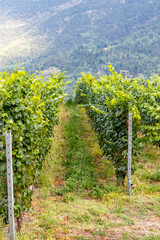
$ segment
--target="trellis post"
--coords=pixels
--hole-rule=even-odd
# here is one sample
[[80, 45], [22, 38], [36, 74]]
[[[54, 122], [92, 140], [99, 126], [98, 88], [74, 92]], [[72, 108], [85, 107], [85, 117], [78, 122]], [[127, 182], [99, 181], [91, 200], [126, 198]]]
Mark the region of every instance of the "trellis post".
[[127, 189], [129, 194], [131, 194], [131, 188], [132, 184], [131, 179], [131, 171], [132, 155], [132, 112], [129, 112], [128, 117], [128, 171], [127, 176], [128, 180]]
[[5, 134], [6, 146], [6, 152], [7, 170], [7, 179], [8, 197], [8, 214], [9, 228], [9, 232], [8, 239], [10, 240], [14, 240], [15, 238], [15, 230], [14, 213], [14, 199], [13, 182], [13, 174], [12, 157], [12, 138], [11, 131], [7, 132], [6, 130]]

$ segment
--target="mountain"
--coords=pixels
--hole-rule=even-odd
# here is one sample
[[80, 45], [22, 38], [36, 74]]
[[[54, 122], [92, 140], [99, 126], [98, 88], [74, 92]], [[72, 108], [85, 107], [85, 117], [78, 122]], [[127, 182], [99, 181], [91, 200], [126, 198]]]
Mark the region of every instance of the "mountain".
[[19, 65], [24, 65], [27, 70], [33, 71], [41, 69], [47, 71], [54, 68], [68, 71], [72, 78], [78, 77], [81, 71], [86, 71], [106, 73], [107, 69], [106, 67], [108, 63], [112, 64], [118, 72], [122, 69], [128, 69], [134, 77], [141, 73], [149, 77], [154, 73], [160, 73], [160, 30], [159, 26], [160, 18], [160, 2], [156, 0], [93, 0], [4, 0], [0, 0], [0, 70], [11, 69]]

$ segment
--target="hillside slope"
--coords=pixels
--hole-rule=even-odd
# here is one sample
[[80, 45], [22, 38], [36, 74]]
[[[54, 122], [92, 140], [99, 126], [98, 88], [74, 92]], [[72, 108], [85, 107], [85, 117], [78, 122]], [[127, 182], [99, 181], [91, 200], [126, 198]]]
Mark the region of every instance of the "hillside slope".
[[[87, 66], [90, 71], [97, 69], [105, 71], [104, 65], [109, 62], [115, 66], [117, 71], [124, 66], [130, 69], [131, 73], [135, 75], [139, 73], [150, 74], [158, 71], [159, 50], [159, 38], [160, 32], [158, 27], [160, 8], [160, 2], [155, 0], [133, 0], [99, 0], [98, 2], [94, 0], [61, 0], [57, 1], [53, 0], [20, 0], [10, 0], [4, 1], [0, 0], [0, 53], [0, 70], [11, 68], [22, 62], [24, 66], [32, 71], [40, 68], [45, 69], [53, 66], [63, 70], [67, 69], [75, 77], [71, 67], [77, 62], [78, 68], [73, 71], [87, 71]], [[92, 64], [86, 59], [87, 51], [93, 55]], [[80, 51], [76, 51], [83, 48], [84, 53], [81, 61], [78, 61]], [[148, 63], [147, 58], [152, 62], [151, 67], [145, 67]], [[145, 68], [139, 70], [139, 62], [145, 63], [141, 66]], [[149, 45], [150, 53], [146, 52]], [[154, 70], [151, 68], [154, 64]]]

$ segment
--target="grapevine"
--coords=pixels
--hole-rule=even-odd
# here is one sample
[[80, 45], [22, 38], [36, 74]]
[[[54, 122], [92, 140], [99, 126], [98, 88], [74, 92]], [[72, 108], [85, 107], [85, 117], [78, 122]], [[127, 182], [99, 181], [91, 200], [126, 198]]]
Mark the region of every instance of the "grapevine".
[[[124, 187], [124, 181], [127, 171], [127, 159], [128, 137], [128, 112], [131, 111], [133, 115], [133, 156], [137, 155], [142, 147], [144, 142], [151, 142], [154, 144], [159, 144], [160, 136], [159, 137], [160, 125], [159, 121], [160, 117], [159, 113], [160, 109], [159, 102], [160, 104], [160, 79], [158, 76], [149, 80], [130, 79], [126, 79], [121, 75], [116, 72], [112, 66], [109, 66], [110, 74], [109, 76], [92, 76], [92, 74], [82, 74], [82, 76], [79, 80], [76, 89], [76, 96], [75, 98], [77, 103], [84, 105], [93, 127], [97, 133], [100, 146], [107, 157], [113, 161], [118, 182], [121, 182]], [[143, 137], [141, 138], [137, 137], [137, 132], [141, 132]], [[132, 170], [134, 173], [135, 167], [133, 163]]]
[[[52, 74], [49, 79], [43, 79], [42, 75], [38, 76], [29, 74], [23, 70], [14, 70], [14, 72], [6, 72], [0, 73], [0, 118], [1, 128], [3, 133], [7, 130], [11, 130], [13, 137], [13, 167], [14, 177], [13, 181], [14, 185], [14, 194], [15, 200], [14, 209], [16, 218], [20, 217], [25, 210], [30, 208], [32, 196], [33, 192], [31, 188], [36, 178], [39, 174], [45, 157], [49, 150], [51, 145], [51, 138], [53, 134], [53, 128], [57, 121], [57, 110], [59, 105], [65, 96], [64, 91], [64, 74], [60, 73], [56, 75]], [[1, 194], [0, 199], [0, 213], [6, 223], [7, 221], [7, 200], [6, 167], [5, 150], [2, 146], [0, 157], [0, 190]], [[2, 137], [3, 146], [5, 146], [4, 138]]]

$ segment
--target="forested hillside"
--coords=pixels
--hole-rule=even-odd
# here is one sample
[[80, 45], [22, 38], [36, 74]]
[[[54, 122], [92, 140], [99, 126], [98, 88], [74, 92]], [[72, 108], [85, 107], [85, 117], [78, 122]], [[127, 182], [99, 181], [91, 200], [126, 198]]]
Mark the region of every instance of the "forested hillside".
[[53, 67], [63, 70], [68, 70], [69, 74], [75, 79], [81, 71], [88, 71], [88, 69], [94, 73], [98, 71], [105, 73], [107, 64], [111, 63], [118, 72], [121, 69], [128, 69], [133, 76], [137, 76], [138, 74], [142, 73], [148, 76], [154, 73], [160, 72], [159, 59], [160, 30], [158, 26], [160, 18], [160, 2], [155, 0], [133, 0], [99, 0], [98, 2], [94, 0], [47, 0], [43, 1], [39, 0], [9, 0], [5, 1], [0, 1], [0, 61], [0, 70], [9, 69], [15, 67], [18, 63], [25, 66], [27, 70], [34, 71], [40, 69], [44, 70]]

